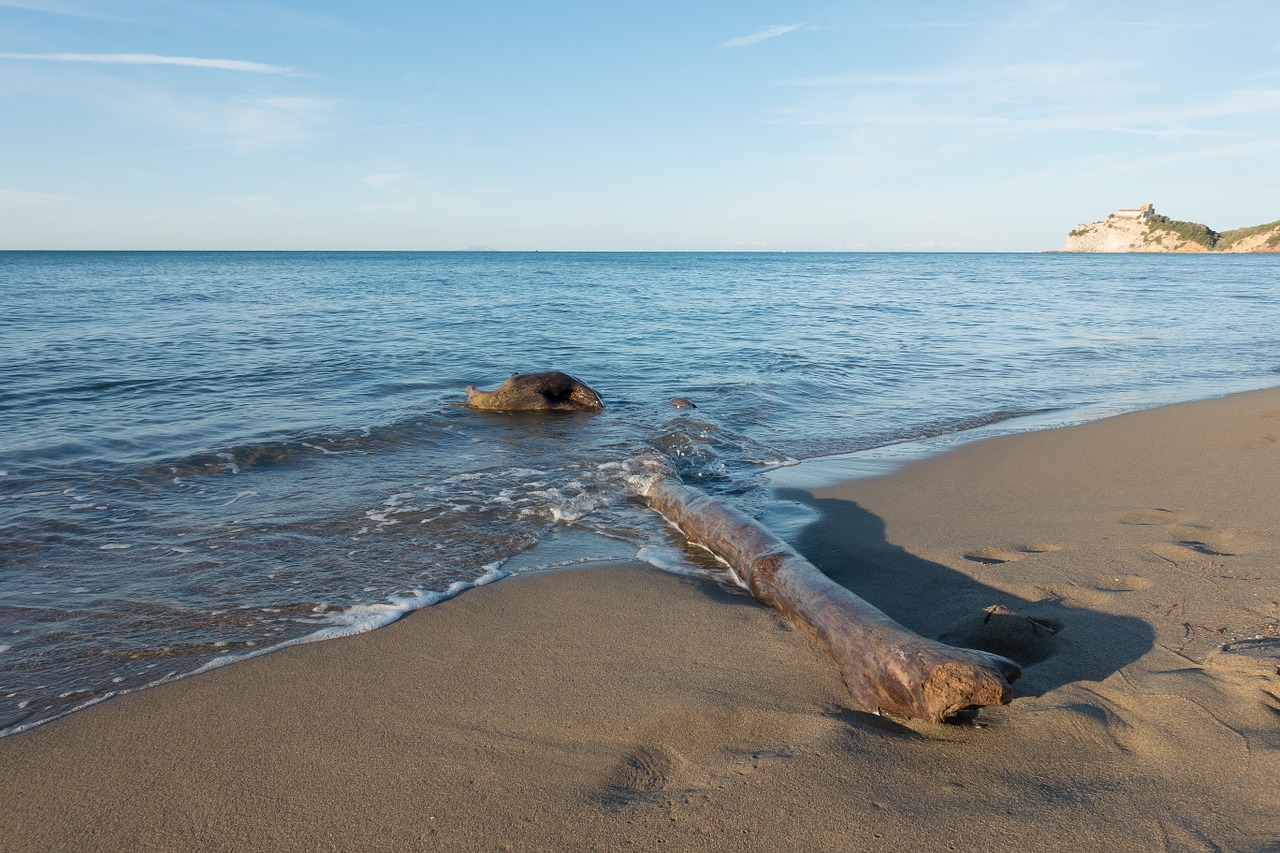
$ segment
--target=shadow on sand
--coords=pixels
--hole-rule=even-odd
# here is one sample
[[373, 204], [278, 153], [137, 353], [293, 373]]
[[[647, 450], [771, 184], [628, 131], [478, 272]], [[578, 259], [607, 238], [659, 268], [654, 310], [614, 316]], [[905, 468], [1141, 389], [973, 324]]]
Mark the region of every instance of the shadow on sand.
[[886, 540], [884, 521], [853, 502], [836, 499], [819, 499], [799, 488], [776, 489], [775, 499], [795, 502], [816, 509], [818, 517], [787, 537], [790, 544], [829, 577], [917, 633], [956, 646], [980, 649], [1008, 657], [1024, 666], [1024, 676], [1014, 687], [1016, 696], [1037, 695], [1076, 681], [1100, 681], [1136, 660], [1152, 648], [1155, 634], [1145, 621], [1066, 605], [1047, 594], [1044, 600], [1031, 601], [984, 584], [949, 567], [920, 558]]

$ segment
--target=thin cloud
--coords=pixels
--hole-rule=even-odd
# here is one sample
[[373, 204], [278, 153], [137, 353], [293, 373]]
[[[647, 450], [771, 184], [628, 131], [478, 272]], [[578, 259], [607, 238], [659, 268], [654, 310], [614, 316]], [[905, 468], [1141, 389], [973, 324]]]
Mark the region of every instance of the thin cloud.
[[[1100, 28], [1117, 27], [1148, 28], [1201, 29], [1205, 27], [1224, 26], [1224, 23], [1198, 20], [1185, 22], [1156, 20], [1095, 20], [1081, 22], [1081, 26]], [[894, 24], [881, 25], [887, 29], [958, 29], [980, 27], [1010, 29], [1031, 27], [1035, 24], [1012, 22], [947, 21], [933, 20]]]
[[74, 53], [6, 53], [0, 53], [0, 59], [126, 65], [164, 65], [222, 70], [263, 74], [294, 74], [298, 71], [292, 68], [242, 60], [158, 55], [152, 54], [96, 54]]
[[[298, 141], [314, 134], [317, 127], [329, 121], [334, 105], [323, 99], [292, 97], [256, 97], [236, 100], [221, 116], [214, 114], [214, 119], [221, 118], [223, 125], [222, 131], [231, 135], [237, 149], [247, 151], [277, 146]], [[199, 118], [194, 123], [199, 127]]]
[[887, 28], [894, 29], [942, 29], [969, 28], [979, 26], [978, 22], [957, 22], [935, 21], [929, 21], [894, 25], [887, 25]]
[[0, 0], [0, 8], [12, 8], [43, 13], [79, 17], [108, 19], [105, 16], [99, 15], [67, 7], [65, 3], [51, 2], [41, 2], [41, 0]]
[[[249, 149], [263, 146], [281, 141], [278, 136], [271, 138], [244, 138], [175, 147], [120, 153], [75, 159], [61, 162], [60, 166], [88, 164], [121, 157], [141, 156], [233, 147], [241, 149]], [[505, 118], [524, 115], [524, 113], [502, 113], [457, 118], [419, 121], [319, 131], [312, 133], [316, 137], [324, 137], [417, 127]]]
[[763, 26], [757, 33], [728, 40], [718, 45], [717, 49], [735, 49], [749, 46], [796, 31], [805, 27], [805, 23], [796, 23], [798, 24]]
[[1133, 21], [1097, 21], [1086, 23], [1087, 26], [1104, 27], [1127, 27], [1150, 28], [1202, 29], [1208, 27], [1223, 26], [1224, 24], [1218, 22], [1199, 20], [1192, 22], [1164, 21], [1146, 21], [1137, 20]]
[[377, 173], [364, 176], [361, 180], [367, 185], [374, 188], [380, 189], [400, 184], [417, 176], [413, 173], [396, 172], [394, 173]]
[[1119, 62], [1054, 63], [1050, 62], [996, 67], [956, 67], [931, 71], [897, 74], [874, 74], [860, 73], [796, 79], [781, 81], [782, 85], [801, 87], [950, 87], [979, 83], [1024, 84], [1044, 86], [1062, 86], [1085, 83], [1092, 84], [1108, 78], [1119, 78], [1141, 67], [1137, 62]]
[[50, 193], [27, 191], [12, 190], [0, 188], [0, 207], [42, 207], [74, 200], [70, 197]]

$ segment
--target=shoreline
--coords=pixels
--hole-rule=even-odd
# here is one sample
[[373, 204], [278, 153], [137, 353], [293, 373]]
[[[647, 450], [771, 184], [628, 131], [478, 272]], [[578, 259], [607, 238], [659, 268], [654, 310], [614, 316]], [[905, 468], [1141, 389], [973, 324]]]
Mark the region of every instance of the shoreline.
[[[773, 494], [795, 488], [803, 489], [886, 475], [911, 464], [972, 444], [998, 437], [1070, 427], [1140, 411], [1276, 387], [1256, 378], [1234, 382], [1239, 388], [1210, 397], [1149, 402], [1136, 409], [1117, 404], [1108, 404], [1036, 411], [997, 418], [969, 427], [901, 440], [859, 450], [801, 459], [762, 468], [761, 473], [770, 481]], [[373, 603], [352, 606], [360, 611], [376, 611], [380, 615], [357, 622], [343, 620], [281, 643], [226, 658], [216, 658], [188, 672], [172, 674], [142, 685], [97, 696], [52, 717], [0, 728], [0, 740], [50, 724], [112, 699], [202, 674], [213, 669], [273, 653], [295, 645], [328, 641], [380, 629], [412, 614], [473, 589], [505, 578], [546, 571], [568, 570], [601, 561], [597, 556], [565, 558], [545, 567], [508, 569], [530, 564], [530, 555], [549, 550], [564, 551], [563, 532], [488, 567], [475, 581], [458, 581], [443, 590], [423, 590]], [[814, 516], [813, 512], [802, 509], [797, 513], [794, 500], [771, 500], [760, 522], [786, 538], [796, 535]], [[673, 569], [664, 563], [620, 551], [608, 558], [622, 562], [643, 562], [658, 570], [720, 583], [747, 594], [740, 582], [728, 583], [734, 576], [726, 568], [723, 576], [712, 577]]]
[[[1151, 396], [1138, 404], [1114, 402], [1030, 411], [965, 428], [891, 442], [863, 449], [800, 459], [788, 464], [767, 467], [761, 472], [772, 481], [774, 490], [812, 487], [886, 475], [917, 462], [976, 443], [1013, 435], [1050, 431], [1079, 426], [1141, 412], [1209, 401], [1280, 388], [1272, 375], [1236, 379], [1228, 388], [1212, 391], [1184, 387], [1174, 394]], [[1280, 373], [1279, 366], [1270, 373]]]
[[819, 567], [912, 629], [960, 645], [985, 644], [1028, 665], [1010, 707], [984, 710], [973, 724], [932, 726], [850, 712], [833, 665], [753, 600], [628, 560], [520, 577], [420, 610], [371, 633], [291, 648], [121, 697], [0, 741], [8, 801], [0, 811], [0, 850], [87, 847], [262, 849], [418, 847], [501, 849], [704, 847], [708, 849], [986, 846], [991, 849], [1045, 849], [1222, 847], [1260, 850], [1280, 840], [1271, 790], [1280, 767], [1279, 711], [1280, 581], [1280, 389], [1266, 389], [968, 443], [879, 475], [850, 481], [815, 459], [786, 469], [778, 503], [808, 509], [778, 531]]

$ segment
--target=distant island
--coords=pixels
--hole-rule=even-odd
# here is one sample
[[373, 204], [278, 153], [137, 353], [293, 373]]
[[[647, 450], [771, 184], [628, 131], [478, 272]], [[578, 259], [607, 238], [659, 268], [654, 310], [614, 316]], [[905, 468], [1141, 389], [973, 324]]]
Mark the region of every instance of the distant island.
[[1089, 253], [1280, 253], [1280, 221], [1218, 233], [1200, 223], [1175, 220], [1156, 213], [1153, 205], [1148, 203], [1139, 208], [1122, 209], [1097, 222], [1079, 225], [1069, 233], [1064, 251]]

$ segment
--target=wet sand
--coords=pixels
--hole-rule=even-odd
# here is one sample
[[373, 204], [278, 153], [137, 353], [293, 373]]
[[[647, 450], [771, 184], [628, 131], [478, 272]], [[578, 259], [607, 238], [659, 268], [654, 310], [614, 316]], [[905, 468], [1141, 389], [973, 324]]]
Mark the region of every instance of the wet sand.
[[625, 561], [512, 579], [464, 594], [370, 634], [290, 649], [108, 702], [0, 743], [0, 850], [577, 849], [1276, 850], [1280, 840], [1280, 391], [1272, 390], [1136, 413], [1083, 426], [983, 441], [879, 477], [845, 482], [841, 459], [808, 463], [778, 476], [779, 498], [815, 507], [821, 517], [793, 537], [793, 545], [832, 576], [920, 633], [1007, 654], [1028, 667], [1012, 704], [960, 724], [930, 725], [851, 711], [834, 666], [767, 608], [706, 584]]

